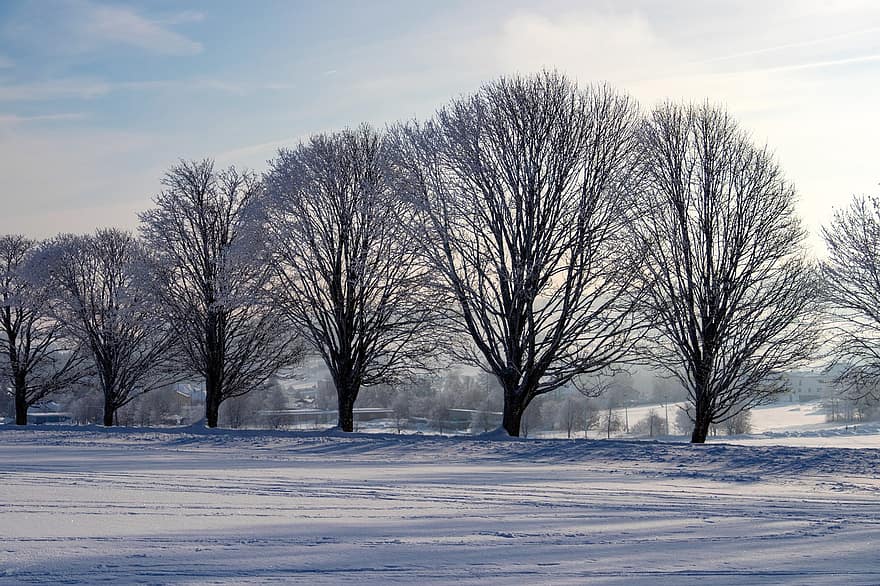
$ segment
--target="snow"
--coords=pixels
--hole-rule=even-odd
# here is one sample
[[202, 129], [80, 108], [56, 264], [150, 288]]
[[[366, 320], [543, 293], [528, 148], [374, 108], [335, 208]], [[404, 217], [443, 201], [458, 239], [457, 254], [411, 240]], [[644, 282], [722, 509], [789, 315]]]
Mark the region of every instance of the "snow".
[[723, 439], [729, 443], [749, 445], [767, 445], [817, 447], [880, 448], [880, 422], [860, 422], [854, 423], [826, 422], [827, 411], [818, 400], [802, 403], [782, 402], [752, 409], [752, 422], [753, 434]]
[[653, 584], [880, 584], [876, 553], [880, 535], [880, 450], [713, 444], [701, 446], [646, 441], [510, 440], [493, 433], [477, 438], [371, 434], [146, 429], [1, 426], [0, 435], [0, 583], [264, 584], [268, 583]]
[[[753, 433], [747, 435], [731, 436], [721, 435], [708, 437], [707, 442], [745, 445], [854, 448], [880, 448], [880, 422], [827, 422], [827, 408], [818, 400], [799, 403], [784, 400], [770, 405], [753, 408], [751, 422]], [[629, 406], [627, 417], [631, 427], [648, 416], [651, 410], [662, 419], [667, 415], [663, 404]], [[611, 437], [617, 439], [656, 439], [669, 442], [690, 442], [690, 435], [659, 436], [655, 438], [635, 437], [622, 430], [612, 433]], [[683, 403], [669, 403], [668, 410], [670, 425], [674, 427], [675, 417]], [[543, 438], [563, 438], [566, 434], [562, 431], [542, 431], [531, 434]], [[594, 427], [590, 432], [590, 438], [605, 438], [605, 430]], [[616, 412], [623, 419], [624, 415], [621, 409]], [[577, 432], [578, 437], [582, 437], [582, 432]]]
[[754, 433], [763, 433], [777, 431], [803, 431], [825, 427], [827, 414], [820, 401], [813, 401], [802, 403], [784, 401], [765, 406], [753, 408], [751, 412], [751, 423]]

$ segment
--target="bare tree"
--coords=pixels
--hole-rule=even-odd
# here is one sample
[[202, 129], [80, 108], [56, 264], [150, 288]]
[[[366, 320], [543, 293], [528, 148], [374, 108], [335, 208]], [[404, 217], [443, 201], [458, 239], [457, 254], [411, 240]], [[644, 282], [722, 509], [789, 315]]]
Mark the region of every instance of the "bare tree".
[[692, 442], [704, 443], [710, 427], [769, 399], [785, 385], [780, 372], [808, 358], [816, 347], [815, 306], [817, 283], [815, 270], [806, 260], [802, 245], [805, 233], [794, 213], [795, 193], [766, 149], [756, 148], [727, 112], [711, 106], [682, 106], [668, 103], [655, 109], [644, 125], [641, 141], [644, 147], [642, 196], [634, 210], [633, 241], [645, 253], [644, 273], [649, 292], [640, 308], [653, 329], [644, 350], [649, 363], [674, 375], [687, 388], [692, 407], [688, 411], [694, 420]]
[[663, 434], [664, 426], [664, 419], [659, 415], [655, 409], [650, 409], [645, 417], [631, 426], [630, 433], [636, 436], [643, 436], [652, 437]]
[[848, 208], [836, 212], [831, 223], [823, 228], [822, 232], [828, 251], [828, 259], [822, 264], [824, 304], [832, 346], [830, 367], [845, 393], [853, 398], [878, 397], [877, 384], [880, 380], [880, 197], [854, 197]]
[[606, 397], [606, 406], [604, 418], [600, 421], [601, 427], [605, 428], [606, 434], [606, 439], [610, 439], [611, 433], [620, 431], [623, 427], [624, 423], [617, 410], [619, 409], [619, 397], [615, 396]]
[[271, 272], [261, 218], [256, 212], [262, 186], [256, 175], [231, 168], [216, 173], [212, 160], [182, 162], [170, 170], [163, 179], [164, 190], [155, 199], [156, 207], [140, 215], [142, 235], [156, 258], [158, 267], [153, 289], [166, 320], [174, 329], [180, 354], [180, 367], [184, 373], [205, 378], [206, 418], [208, 427], [217, 427], [220, 404], [227, 399], [243, 395], [262, 385], [282, 369], [299, 364], [304, 352], [295, 334], [272, 303], [267, 291], [271, 283]]
[[453, 348], [458, 359], [485, 369], [498, 378], [504, 393], [503, 426], [509, 435], [518, 436], [524, 411], [535, 397], [563, 386], [578, 375], [602, 370], [627, 354], [633, 342], [634, 326], [628, 300], [623, 296], [633, 272], [619, 240], [622, 233], [639, 116], [633, 100], [600, 86], [583, 90], [558, 73], [546, 72], [528, 77], [504, 78], [484, 86], [477, 94], [455, 100], [424, 125], [415, 123], [394, 130], [399, 163], [423, 222], [417, 238], [451, 301], [450, 318], [459, 332], [472, 341]]
[[66, 334], [77, 340], [91, 360], [104, 398], [103, 424], [112, 427], [116, 411], [143, 393], [168, 383], [168, 372], [163, 367], [167, 361], [172, 339], [143, 286], [146, 258], [140, 243], [128, 233], [113, 229], [104, 229], [91, 236], [61, 235], [49, 241], [40, 249], [33, 265], [35, 281], [46, 280], [53, 294], [53, 317], [63, 323]]
[[748, 434], [752, 432], [751, 410], [747, 409], [739, 411], [736, 416], [727, 419], [723, 425], [726, 435], [739, 435]]
[[558, 406], [557, 414], [561, 427], [566, 431], [568, 439], [571, 439], [573, 431], [580, 429], [585, 429], [587, 423], [586, 419], [587, 413], [587, 400], [577, 396], [566, 396]]
[[398, 435], [400, 434], [410, 418], [412, 409], [410, 396], [406, 389], [403, 389], [398, 391], [394, 398], [391, 406]]
[[74, 342], [63, 336], [62, 324], [50, 316], [50, 290], [42, 284], [27, 280], [27, 266], [33, 256], [37, 243], [20, 235], [0, 236], [0, 344], [7, 359], [0, 364], [0, 373], [13, 390], [16, 425], [26, 425], [28, 408], [55, 393], [77, 383], [86, 376], [88, 370], [84, 366], [83, 354]]
[[388, 177], [390, 169], [384, 137], [366, 125], [357, 129], [316, 136], [292, 150], [281, 150], [265, 179], [271, 199], [268, 225], [274, 236], [275, 262], [280, 303], [288, 316], [323, 359], [329, 369], [337, 391], [339, 428], [348, 432], [353, 430], [353, 408], [361, 387], [397, 383], [427, 371], [441, 339], [434, 323], [436, 312], [426, 286], [429, 273], [408, 236], [412, 215], [392, 187]]

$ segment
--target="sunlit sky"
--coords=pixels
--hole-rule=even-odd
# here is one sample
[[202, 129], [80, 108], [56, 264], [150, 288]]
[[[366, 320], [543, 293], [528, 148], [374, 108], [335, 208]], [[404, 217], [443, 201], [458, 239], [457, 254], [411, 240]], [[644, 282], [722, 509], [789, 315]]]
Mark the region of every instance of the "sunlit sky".
[[236, 164], [262, 171], [277, 149], [314, 133], [369, 122], [378, 125], [400, 119], [426, 116], [450, 98], [475, 89], [484, 81], [503, 74], [557, 67], [583, 83], [606, 81], [634, 95], [646, 109], [662, 99], [710, 100], [726, 104], [758, 143], [768, 143], [799, 192], [801, 213], [817, 244], [818, 227], [854, 194], [880, 193], [880, 2], [812, 1], [713, 2], [698, 0], [684, 2], [384, 1], [174, 1], [4, 0], [0, 7], [0, 233], [18, 232], [42, 238], [60, 232], [86, 232], [100, 226], [136, 227], [136, 212], [148, 208], [164, 171], [179, 158], [214, 157], [221, 165]]

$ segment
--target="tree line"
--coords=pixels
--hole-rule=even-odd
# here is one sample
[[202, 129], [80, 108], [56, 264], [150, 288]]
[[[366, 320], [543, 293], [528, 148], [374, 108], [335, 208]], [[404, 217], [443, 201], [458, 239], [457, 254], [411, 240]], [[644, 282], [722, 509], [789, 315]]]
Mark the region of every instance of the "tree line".
[[28, 407], [61, 389], [87, 381], [104, 393], [104, 425], [113, 425], [116, 411], [143, 393], [176, 380], [205, 381], [207, 426], [217, 426], [220, 404], [258, 388], [315, 352], [324, 360], [336, 390], [340, 429], [352, 431], [354, 406], [362, 387], [405, 382], [450, 362], [476, 366], [495, 378], [503, 395], [503, 429], [518, 437], [524, 412], [534, 398], [568, 385], [595, 392], [596, 381], [633, 363], [664, 371], [687, 390], [694, 442], [704, 442], [709, 430], [784, 389], [783, 371], [809, 360], [829, 359], [857, 392], [871, 393], [880, 370], [880, 201], [858, 197], [822, 231], [830, 252], [826, 262], [811, 261], [796, 210], [796, 193], [767, 147], [758, 146], [721, 106], [666, 102], [645, 113], [632, 98], [606, 85], [581, 86], [556, 71], [500, 78], [448, 103], [428, 119], [318, 134], [292, 148], [280, 150], [262, 175], [234, 168], [218, 169], [211, 160], [182, 161], [166, 173], [153, 207], [141, 214], [138, 235], [112, 228], [89, 235], [62, 234], [41, 242], [14, 235], [0, 237], [0, 340], [4, 381], [15, 397], [16, 423], [26, 424]]

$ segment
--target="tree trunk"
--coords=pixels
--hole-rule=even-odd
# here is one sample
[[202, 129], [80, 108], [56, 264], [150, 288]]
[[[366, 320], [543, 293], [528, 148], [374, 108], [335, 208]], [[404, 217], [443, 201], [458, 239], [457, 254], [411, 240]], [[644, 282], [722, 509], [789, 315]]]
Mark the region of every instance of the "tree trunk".
[[106, 427], [112, 427], [114, 424], [114, 416], [116, 412], [115, 406], [114, 406], [112, 401], [108, 398], [105, 398], [104, 410], [103, 415], [103, 425]]
[[343, 431], [348, 432], [352, 432], [354, 428], [353, 410], [356, 396], [356, 392], [349, 387], [342, 386], [337, 388], [338, 402], [338, 427]]
[[503, 411], [503, 418], [502, 425], [510, 437], [520, 437], [522, 416], [528, 403], [524, 400], [525, 394], [505, 389]]
[[15, 392], [15, 403], [16, 425], [27, 425], [27, 413], [29, 406], [27, 398], [27, 384], [25, 374], [15, 365], [16, 370], [14, 378]]
[[218, 424], [220, 402], [219, 395], [219, 391], [213, 377], [208, 377], [206, 380], [205, 390], [206, 388], [205, 407], [206, 423], [209, 428], [216, 428]]
[[[224, 356], [223, 352], [224, 324], [223, 316], [215, 309], [209, 309], [207, 314], [206, 327], [206, 349], [205, 396], [206, 423], [209, 428], [216, 428], [218, 424], [220, 403], [222, 403], [223, 389]], [[214, 301], [213, 295], [208, 298], [208, 307], [211, 308]]]
[[705, 404], [705, 400], [701, 400], [702, 396], [698, 396], [695, 406], [696, 413], [692, 435], [691, 443], [705, 443], [711, 423], [711, 419], [708, 407]]
[[17, 391], [15, 399], [15, 411], [16, 425], [26, 425], [28, 421], [27, 420], [28, 405], [26, 399], [20, 396]]
[[697, 421], [695, 424], [694, 429], [692, 434], [691, 443], [705, 443], [706, 439], [708, 435], [709, 425], [708, 421], [702, 422]]

